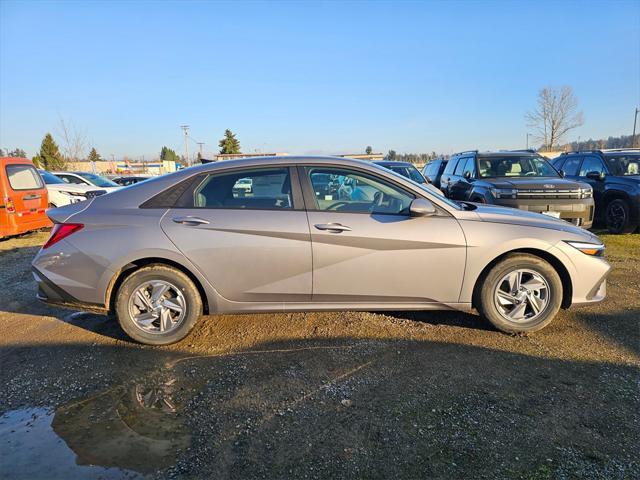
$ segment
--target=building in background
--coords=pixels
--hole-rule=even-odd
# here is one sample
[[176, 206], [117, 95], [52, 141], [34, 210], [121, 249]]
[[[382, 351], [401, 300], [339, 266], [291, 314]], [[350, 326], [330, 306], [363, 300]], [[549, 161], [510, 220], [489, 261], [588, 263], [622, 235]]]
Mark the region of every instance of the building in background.
[[274, 153], [251, 153], [229, 154], [217, 154], [213, 155], [213, 158], [201, 158], [202, 163], [209, 163], [219, 161], [228, 160], [232, 160], [246, 158], [264, 157], [281, 156], [287, 156], [289, 153], [281, 152]]
[[353, 159], [373, 161], [380, 161], [384, 160], [385, 155], [382, 153], [369, 153], [371, 154], [363, 153], [356, 154], [340, 154], [335, 156], [343, 158], [348, 158]]

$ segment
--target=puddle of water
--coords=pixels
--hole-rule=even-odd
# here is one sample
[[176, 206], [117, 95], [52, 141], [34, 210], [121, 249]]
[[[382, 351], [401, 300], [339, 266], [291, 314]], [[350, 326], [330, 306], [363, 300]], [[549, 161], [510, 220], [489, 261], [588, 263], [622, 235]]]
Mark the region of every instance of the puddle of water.
[[160, 386], [148, 387], [137, 385], [132, 388], [120, 387], [84, 400], [75, 401], [57, 408], [27, 408], [10, 411], [0, 417], [0, 479], [58, 479], [89, 479], [142, 478], [146, 474], [172, 465], [178, 453], [190, 445], [190, 436], [175, 414], [176, 408], [170, 397], [171, 381]]

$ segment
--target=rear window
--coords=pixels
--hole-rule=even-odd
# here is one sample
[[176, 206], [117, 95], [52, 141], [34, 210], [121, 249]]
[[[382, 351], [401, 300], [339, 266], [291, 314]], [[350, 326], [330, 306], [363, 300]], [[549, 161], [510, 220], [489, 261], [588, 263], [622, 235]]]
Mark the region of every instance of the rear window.
[[30, 190], [43, 188], [42, 179], [34, 167], [29, 165], [21, 165], [18, 164], [14, 165], [6, 165], [6, 171], [10, 186], [14, 190]]

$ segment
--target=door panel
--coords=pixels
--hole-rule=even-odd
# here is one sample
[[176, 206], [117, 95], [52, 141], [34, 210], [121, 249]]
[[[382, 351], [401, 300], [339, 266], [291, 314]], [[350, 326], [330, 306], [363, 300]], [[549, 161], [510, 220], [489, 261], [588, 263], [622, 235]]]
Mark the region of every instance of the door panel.
[[[466, 256], [466, 244], [461, 228], [456, 220], [451, 217], [411, 217], [404, 215], [353, 214], [331, 212], [308, 211], [313, 248], [313, 301], [323, 302], [457, 302], [462, 282]], [[351, 229], [339, 232], [315, 229], [314, 225], [338, 223]]]
[[[311, 249], [309, 229], [305, 212], [292, 210], [283, 211], [263, 210], [189, 209], [170, 209], [161, 222], [162, 229], [177, 247], [202, 273], [222, 296], [231, 301], [307, 301], [311, 300], [312, 278]], [[194, 217], [209, 223], [193, 222], [175, 223], [183, 217]]]

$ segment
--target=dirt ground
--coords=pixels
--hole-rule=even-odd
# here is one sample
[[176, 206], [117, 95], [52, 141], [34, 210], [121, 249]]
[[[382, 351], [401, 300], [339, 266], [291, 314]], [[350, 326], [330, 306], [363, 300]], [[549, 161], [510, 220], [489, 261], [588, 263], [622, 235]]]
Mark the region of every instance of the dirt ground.
[[606, 302], [596, 306], [565, 311], [546, 329], [530, 336], [510, 336], [497, 332], [476, 316], [452, 312], [279, 314], [205, 317], [185, 341], [167, 348], [143, 347], [128, 340], [109, 317], [49, 307], [37, 302], [29, 263], [48, 234], [36, 233], [0, 243], [0, 478], [318, 478], [412, 478], [625, 479], [640, 478], [640, 235], [604, 236], [608, 259], [613, 265]]

